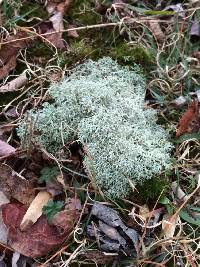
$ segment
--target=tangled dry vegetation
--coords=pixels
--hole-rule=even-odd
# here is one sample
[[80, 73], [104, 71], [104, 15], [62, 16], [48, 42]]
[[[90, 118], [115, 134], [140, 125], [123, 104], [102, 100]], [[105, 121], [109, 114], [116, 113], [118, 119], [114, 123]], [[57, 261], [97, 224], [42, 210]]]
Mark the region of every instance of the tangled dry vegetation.
[[107, 266], [147, 266], [200, 266], [200, 182], [199, 163], [200, 117], [199, 113], [200, 87], [199, 69], [200, 63], [200, 18], [199, 1], [194, 0], [180, 1], [120, 1], [66, 0], [52, 1], [1, 0], [0, 27], [1, 36], [0, 55], [0, 103], [1, 107], [0, 146], [0, 205], [1, 209], [0, 224], [0, 265], [5, 266], [78, 266], [82, 265]]

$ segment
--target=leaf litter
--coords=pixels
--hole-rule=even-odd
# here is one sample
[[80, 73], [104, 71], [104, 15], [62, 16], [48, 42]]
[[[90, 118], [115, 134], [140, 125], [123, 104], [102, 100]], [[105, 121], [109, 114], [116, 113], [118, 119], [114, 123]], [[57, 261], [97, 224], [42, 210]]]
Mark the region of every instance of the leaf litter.
[[[65, 240], [73, 229], [78, 217], [78, 213], [77, 210], [71, 210], [69, 209], [60, 214], [58, 214], [54, 222], [53, 220], [51, 225], [49, 224], [46, 216], [44, 215], [40, 216], [36, 222], [27, 229], [27, 227], [21, 231], [21, 223], [27, 211], [27, 206], [21, 204], [13, 203], [11, 204], [6, 204], [2, 206], [2, 213], [3, 221], [5, 225], [8, 230], [8, 245], [15, 250], [28, 257], [34, 258], [44, 256], [46, 255]], [[65, 224], [59, 224], [58, 219], [65, 220]]]
[[[95, 237], [96, 235], [96, 230], [97, 232], [97, 236], [102, 242], [102, 246], [101, 244], [102, 249], [109, 251], [112, 251], [119, 252], [120, 248], [120, 246], [124, 249], [127, 254], [130, 254], [130, 248], [128, 248], [128, 244], [127, 237], [132, 243], [132, 247], [133, 245], [132, 251], [133, 255], [137, 254], [138, 250], [139, 235], [138, 234], [135, 230], [130, 228], [126, 226], [125, 225], [121, 219], [116, 211], [109, 207], [101, 204], [99, 203], [95, 203], [92, 208], [91, 213], [91, 215], [95, 216], [98, 220], [98, 225], [96, 229], [95, 230], [94, 225], [89, 225], [87, 231], [90, 236]], [[101, 234], [104, 232], [105, 236]], [[119, 233], [122, 232], [123, 236]], [[133, 247], [135, 250], [135, 254], [134, 253]]]
[[[152, 255], [158, 254], [163, 248], [169, 250], [169, 246], [165, 247], [165, 239], [177, 239], [176, 248], [172, 246], [172, 251], [176, 262], [176, 250], [179, 245], [176, 234], [178, 228], [184, 227], [186, 222], [190, 225], [199, 227], [199, 207], [198, 194], [185, 205], [176, 217], [176, 211], [188, 198], [188, 194], [176, 182], [172, 182], [172, 191], [168, 195], [171, 200], [166, 204], [161, 203], [152, 210], [147, 204], [132, 209], [127, 222], [123, 212], [116, 212], [117, 205], [112, 208], [106, 204], [90, 201], [85, 197], [85, 192], [90, 197], [90, 186], [79, 178], [78, 182], [79, 186], [75, 189], [73, 172], [69, 175], [57, 168], [58, 172], [53, 174], [47, 172], [45, 178], [40, 176], [41, 170], [47, 166], [54, 166], [49, 157], [39, 157], [37, 153], [18, 156], [18, 140], [8, 139], [8, 134], [13, 134], [14, 125], [3, 125], [0, 129], [1, 136], [0, 147], [1, 160], [5, 162], [0, 165], [0, 188], [2, 192], [1, 206], [4, 224], [1, 233], [6, 235], [2, 238], [2, 242], [7, 244], [15, 251], [12, 259], [13, 265], [22, 266], [20, 260], [23, 254], [30, 258], [39, 257], [48, 255], [59, 247], [63, 248], [63, 241], [67, 246], [66, 252], [58, 254], [65, 258], [66, 254], [71, 259], [79, 258], [84, 261], [93, 261], [100, 264], [114, 262], [129, 258], [140, 262], [145, 261], [147, 255], [154, 260]], [[35, 70], [39, 67], [29, 65], [31, 72], [28, 79], [25, 72], [16, 75], [17, 68], [21, 59], [18, 60], [20, 51], [34, 46], [36, 40], [66, 52], [68, 46], [68, 42], [63, 33], [66, 29], [66, 13], [69, 9], [70, 5], [74, 5], [73, 1], [47, 1], [45, 6], [49, 16], [45, 21], [41, 17], [40, 22], [32, 25], [35, 32], [16, 30], [2, 41], [0, 53], [0, 78], [5, 80], [0, 88], [0, 94], [19, 90], [28, 84], [29, 80], [36, 76]], [[105, 18], [109, 12], [112, 23], [117, 17], [130, 21], [134, 18], [144, 18], [149, 14], [146, 21], [142, 22], [149, 29], [156, 40], [156, 45], [160, 48], [164, 49], [168, 27], [163, 27], [165, 19], [170, 23], [179, 17], [179, 27], [185, 35], [184, 21], [188, 13], [184, 3], [165, 5], [160, 0], [155, 9], [149, 8], [145, 0], [142, 6], [133, 7], [130, 11], [128, 4], [121, 2], [119, 3], [95, 5], [94, 12], [101, 13], [103, 21], [111, 22]], [[199, 112], [199, 105], [197, 100], [193, 100], [181, 117], [177, 126], [176, 138], [183, 137], [187, 134], [198, 134], [200, 125]], [[175, 84], [175, 100], [168, 101], [175, 106], [178, 114], [180, 115], [180, 110], [188, 101], [188, 96], [178, 89]], [[190, 37], [199, 36], [199, 23], [194, 15], [189, 30]], [[8, 120], [14, 119], [18, 120], [20, 114], [16, 114], [14, 105], [14, 111], [1, 113], [1, 118]], [[83, 247], [76, 256], [75, 242], [83, 242], [87, 238], [88, 244], [92, 244], [91, 248]], [[68, 37], [79, 40], [83, 37], [75, 29], [68, 32]], [[156, 246], [157, 234], [162, 232], [165, 237], [163, 244]], [[67, 29], [74, 28], [81, 23], [76, 19], [69, 22]], [[190, 56], [194, 57], [198, 67], [199, 51], [195, 50]], [[37, 107], [40, 101], [39, 94], [30, 103]], [[122, 22], [120, 30], [121, 37], [127, 31]], [[7, 259], [2, 256], [0, 260], [2, 266], [6, 265]], [[12, 72], [15, 78], [11, 81], [9, 76]], [[173, 86], [173, 80], [165, 81]], [[156, 248], [152, 252], [148, 245]], [[145, 36], [141, 36], [140, 42], [142, 43]], [[61, 259], [53, 254], [57, 261]], [[74, 231], [74, 237], [73, 242], [71, 236]], [[194, 90], [198, 93], [198, 85]], [[148, 40], [143, 43], [148, 46]], [[155, 259], [158, 265], [160, 260]], [[146, 28], [143, 28], [144, 32], [146, 35]], [[174, 65], [171, 70], [175, 72]], [[163, 73], [158, 73], [161, 78]], [[62, 56], [58, 61], [62, 62]], [[131, 31], [135, 31], [134, 26]], [[42, 73], [42, 78], [46, 75]], [[4, 140], [9, 140], [9, 144]], [[87, 212], [91, 208], [91, 213]], [[64, 266], [62, 262], [59, 266]], [[186, 258], [190, 256], [186, 254]]]

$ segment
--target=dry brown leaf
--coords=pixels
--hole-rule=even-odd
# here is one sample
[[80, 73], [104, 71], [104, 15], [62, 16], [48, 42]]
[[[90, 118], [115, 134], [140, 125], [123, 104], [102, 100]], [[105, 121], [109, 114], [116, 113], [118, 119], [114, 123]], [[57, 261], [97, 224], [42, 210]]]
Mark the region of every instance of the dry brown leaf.
[[162, 43], [165, 39], [165, 36], [161, 28], [159, 23], [155, 21], [150, 21], [149, 20], [148, 25], [152, 33], [157, 40], [157, 41]]
[[7, 143], [3, 141], [0, 140], [0, 156], [6, 156], [11, 154], [15, 152], [16, 150], [16, 149]]
[[60, 244], [67, 238], [69, 234], [73, 229], [74, 225], [77, 221], [76, 212], [72, 211], [67, 213], [67, 221], [70, 222], [70, 225], [65, 225], [66, 231], [54, 226], [49, 225], [47, 219], [43, 214], [36, 223], [31, 226], [28, 230], [24, 232], [20, 231], [20, 225], [23, 218], [28, 208], [24, 205], [14, 203], [4, 205], [2, 209], [2, 215], [4, 223], [8, 230], [8, 243], [10, 247], [22, 254], [28, 257], [34, 258], [37, 257], [45, 256], [53, 249]]
[[[47, 4], [46, 8], [50, 16], [49, 20], [52, 24], [52, 28], [51, 26], [47, 31], [44, 31], [49, 34], [47, 36], [46, 34], [46, 39], [51, 43], [57, 48], [60, 49], [64, 49], [65, 47], [65, 45], [62, 39], [62, 31], [64, 30], [63, 17], [64, 14], [66, 10], [68, 10], [72, 1], [70, 0], [61, 1], [56, 1], [50, 0], [46, 2], [48, 3]], [[52, 33], [55, 32], [56, 30], [56, 33]]]
[[13, 198], [24, 204], [30, 204], [34, 198], [35, 194], [35, 191], [32, 185], [25, 179], [24, 179], [10, 167], [9, 166], [4, 164], [0, 164], [0, 187], [1, 189], [8, 198], [12, 197]]
[[28, 82], [28, 79], [25, 72], [24, 72], [21, 74], [16, 78], [6, 84], [1, 86], [0, 88], [0, 92], [2, 93], [15, 91], [19, 89], [23, 86]]
[[71, 219], [72, 214], [74, 219], [75, 217], [75, 221], [78, 221], [81, 209], [82, 209], [81, 203], [79, 199], [77, 198], [68, 198], [66, 201], [65, 209], [64, 210], [59, 212], [53, 216], [52, 220], [52, 224], [58, 227], [64, 231], [68, 231], [68, 228], [74, 224], [73, 220], [72, 222]]
[[173, 238], [173, 237], [175, 233], [176, 226], [177, 224], [178, 219], [177, 215], [175, 218], [173, 215], [165, 214], [162, 221], [162, 229], [164, 234], [167, 239], [169, 238]]
[[139, 215], [141, 216], [144, 221], [145, 221], [149, 218], [150, 212], [150, 211], [147, 205], [144, 205], [140, 207], [139, 211]]
[[14, 69], [15, 69], [16, 65], [16, 56], [11, 56], [13, 57], [10, 57], [6, 63], [0, 68], [0, 80], [9, 75], [9, 72]]
[[80, 37], [79, 36], [78, 32], [74, 29], [75, 27], [75, 25], [70, 25], [69, 24], [68, 29], [73, 29], [73, 30], [68, 31], [67, 35], [68, 33], [68, 37], [76, 38]]
[[43, 208], [52, 197], [51, 196], [48, 192], [44, 191], [42, 191], [38, 193], [30, 205], [24, 216], [20, 225], [20, 227], [21, 231], [25, 231], [32, 225], [37, 221], [42, 214], [42, 210]]
[[63, 16], [61, 12], [56, 12], [49, 20], [52, 22], [53, 28], [46, 32], [49, 33], [56, 31], [56, 33], [48, 34], [46, 37], [47, 40], [53, 44], [56, 48], [63, 49], [65, 47], [64, 43], [62, 39], [62, 32], [64, 28], [63, 21]]
[[47, 7], [46, 5], [47, 10], [50, 15], [57, 12], [61, 12], [63, 14], [68, 10], [71, 4], [72, 0], [59, 0], [61, 1], [53, 0], [48, 0], [47, 3]]
[[[8, 75], [10, 71], [14, 69], [16, 65], [16, 58], [20, 50], [24, 48], [29, 46], [31, 44], [31, 40], [29, 37], [27, 32], [19, 32], [15, 35], [10, 37], [4, 40], [6, 43], [1, 45], [0, 54], [0, 79], [1, 79]], [[27, 36], [27, 40], [26, 38]]]
[[197, 100], [193, 100], [193, 102], [189, 105], [187, 110], [182, 116], [179, 121], [177, 128], [176, 135], [176, 137], [180, 137], [182, 135], [186, 133], [195, 133], [199, 131], [200, 129], [200, 119], [198, 102]]

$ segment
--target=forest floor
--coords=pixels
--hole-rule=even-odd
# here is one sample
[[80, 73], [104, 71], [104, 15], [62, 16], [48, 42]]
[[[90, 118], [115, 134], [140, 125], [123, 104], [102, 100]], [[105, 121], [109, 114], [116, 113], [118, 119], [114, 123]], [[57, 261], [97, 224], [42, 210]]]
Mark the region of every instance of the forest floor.
[[[0, 122], [0, 203], [2, 211], [0, 218], [0, 266], [46, 266], [139, 266], [192, 266], [200, 266], [200, 115], [199, 111], [200, 93], [200, 4], [198, 0], [175, 1], [83, 0], [40, 0], [36, 1], [20, 0], [0, 0], [0, 7]], [[65, 143], [70, 153], [70, 160], [60, 161], [41, 149], [34, 147], [24, 149], [16, 130], [28, 110], [41, 108], [42, 104], [50, 99], [46, 91], [51, 83], [60, 81], [71, 69], [89, 59], [96, 61], [104, 56], [111, 57], [121, 65], [131, 67], [135, 64], [139, 65], [146, 80], [146, 105], [156, 110], [158, 114], [158, 123], [168, 131], [173, 148], [171, 155], [173, 167], [148, 181], [143, 185], [137, 186], [130, 197], [114, 201], [108, 199], [92, 186], [83, 169], [81, 152], [76, 145]]]

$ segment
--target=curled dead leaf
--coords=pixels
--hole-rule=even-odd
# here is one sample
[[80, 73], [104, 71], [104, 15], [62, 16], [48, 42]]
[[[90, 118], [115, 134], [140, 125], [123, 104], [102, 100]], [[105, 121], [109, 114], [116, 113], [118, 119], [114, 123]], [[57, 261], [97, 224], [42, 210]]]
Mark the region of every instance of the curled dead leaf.
[[200, 119], [198, 102], [197, 100], [193, 100], [193, 102], [189, 105], [187, 110], [182, 116], [179, 121], [177, 128], [176, 135], [176, 137], [180, 137], [182, 135], [186, 133], [194, 133], [199, 132], [200, 128]]

